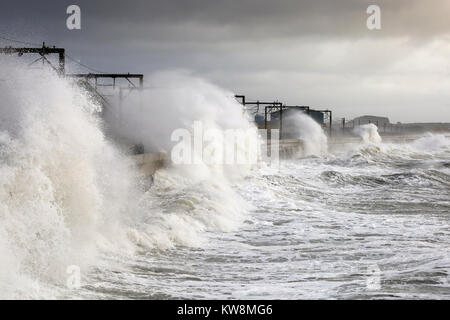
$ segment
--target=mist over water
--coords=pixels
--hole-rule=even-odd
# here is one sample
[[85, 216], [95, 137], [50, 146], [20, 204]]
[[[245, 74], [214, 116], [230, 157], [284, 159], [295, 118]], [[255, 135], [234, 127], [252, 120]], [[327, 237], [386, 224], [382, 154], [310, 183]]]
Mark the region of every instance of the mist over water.
[[[449, 256], [448, 252], [449, 240], [448, 217], [450, 176], [449, 166], [450, 140], [448, 136], [430, 134], [410, 143], [354, 144], [345, 149], [319, 157], [307, 157], [281, 162], [279, 170], [268, 168], [256, 168], [249, 172], [246, 179], [234, 185], [243, 200], [252, 205], [238, 229], [225, 233], [214, 231], [206, 232], [207, 242], [197, 246], [178, 246], [167, 250], [143, 254], [130, 261], [114, 260], [118, 265], [109, 270], [115, 273], [114, 282], [117, 288], [127, 288], [126, 294], [107, 285], [102, 285], [95, 289], [95, 296], [107, 297], [124, 296], [132, 298], [260, 298], [439, 298], [448, 297]], [[95, 279], [104, 283], [110, 281], [108, 273], [100, 270]], [[379, 283], [379, 287], [371, 288], [370, 283]]]
[[[329, 152], [327, 138], [318, 124], [303, 114], [287, 120], [297, 131], [296, 136], [304, 141], [304, 148], [295, 159], [281, 161], [279, 169], [265, 166], [218, 166], [201, 162], [195, 165], [173, 165], [156, 172], [153, 183], [136, 170], [130, 156], [122, 151], [124, 141], [143, 144], [145, 149], [169, 152], [174, 144], [170, 134], [177, 128], [193, 129], [193, 122], [199, 120], [208, 128], [220, 130], [233, 129], [254, 129], [230, 93], [207, 82], [185, 74], [167, 73], [154, 75], [152, 80], [160, 86], [138, 96], [131, 93], [121, 108], [113, 104], [106, 124], [100, 118], [100, 107], [82, 90], [50, 73], [30, 70], [11, 62], [2, 63], [11, 80], [0, 82], [0, 259], [0, 295], [7, 298], [277, 298], [448, 298], [450, 265], [449, 246], [450, 137], [444, 135], [428, 134], [406, 143], [383, 142], [374, 124], [357, 128], [362, 141]], [[71, 265], [81, 266], [83, 286], [77, 290], [66, 288], [67, 268]], [[380, 286], [376, 288], [368, 286], [374, 271]], [[111, 131], [117, 136], [109, 138]]]
[[169, 152], [175, 143], [170, 139], [173, 131], [180, 128], [191, 128], [194, 121], [201, 121], [205, 129], [211, 128], [220, 130], [231, 129], [245, 129], [253, 127], [249, 122], [247, 116], [243, 114], [241, 105], [234, 98], [234, 93], [222, 89], [204, 80], [195, 77], [185, 72], [161, 72], [149, 76], [147, 82], [153, 85], [142, 92], [131, 92], [123, 101], [121, 111], [117, 109], [116, 113], [120, 113], [122, 117], [120, 125], [115, 128], [121, 135], [135, 142], [140, 142], [149, 150], [157, 150]]
[[[106, 138], [103, 131], [104, 125], [100, 119], [100, 106], [90, 99], [89, 94], [49, 72], [28, 70], [13, 62], [5, 62], [5, 71], [13, 75], [10, 80], [0, 83], [0, 92], [2, 99], [0, 118], [0, 174], [2, 183], [0, 187], [0, 248], [3, 270], [0, 276], [0, 286], [5, 297], [56, 297], [65, 286], [68, 266], [77, 265], [85, 271], [104, 262], [98, 257], [105, 254], [133, 254], [139, 251], [171, 248], [177, 245], [199, 246], [202, 242], [202, 233], [207, 230], [230, 231], [236, 228], [247, 206], [231, 187], [230, 169], [211, 168], [201, 163], [193, 167], [173, 167], [161, 170], [155, 175], [153, 188], [149, 190], [149, 181], [137, 171], [129, 156], [122, 153], [115, 143]], [[138, 137], [148, 146], [161, 150], [170, 150], [170, 130], [182, 125], [188, 126], [199, 117], [211, 126], [225, 128], [230, 120], [234, 126], [250, 126], [240, 111], [234, 119], [225, 119], [220, 113], [225, 107], [237, 109], [217, 87], [199, 81], [193, 85], [199, 89], [186, 87], [179, 98], [190, 100], [191, 109], [185, 114], [180, 111], [180, 120], [176, 117], [179, 106], [176, 95], [166, 109], [165, 117], [160, 117], [158, 126], [153, 115], [144, 113], [147, 123], [140, 121], [131, 138]], [[160, 101], [151, 101], [141, 96], [150, 107], [163, 108]], [[209, 99], [217, 104], [211, 106]]]
[[[7, 271], [0, 280], [1, 292], [5, 297], [38, 296], [50, 286], [58, 287], [66, 283], [66, 266], [77, 265], [83, 268], [95, 262], [97, 249], [101, 247], [118, 246], [126, 237], [125, 221], [132, 218], [133, 212], [129, 205], [137, 194], [134, 189], [137, 176], [126, 157], [118, 152], [104, 137], [97, 114], [101, 108], [89, 100], [86, 94], [49, 72], [28, 70], [19, 65], [2, 61], [3, 70], [11, 75], [9, 80], [0, 82], [1, 105], [0, 110], [0, 174], [2, 182], [0, 186], [0, 235], [1, 251], [5, 253], [0, 259]], [[50, 290], [50, 297], [58, 291]]]
[[366, 124], [355, 127], [354, 132], [360, 136], [365, 143], [371, 143], [378, 144], [382, 142], [382, 139], [379, 134], [377, 126], [371, 123], [367, 124]]
[[327, 137], [319, 124], [309, 116], [298, 112], [283, 119], [284, 130], [288, 131], [297, 139], [301, 139], [303, 142], [303, 148], [299, 152], [299, 156], [323, 156], [327, 154], [328, 150], [328, 144]]

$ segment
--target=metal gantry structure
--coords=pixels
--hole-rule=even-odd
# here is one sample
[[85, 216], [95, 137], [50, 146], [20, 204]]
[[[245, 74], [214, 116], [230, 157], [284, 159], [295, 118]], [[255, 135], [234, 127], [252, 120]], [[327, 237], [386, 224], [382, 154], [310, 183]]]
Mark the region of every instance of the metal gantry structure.
[[257, 110], [255, 114], [259, 112], [260, 106], [264, 106], [264, 129], [267, 129], [268, 123], [268, 115], [278, 111], [279, 113], [279, 121], [280, 139], [284, 136], [282, 131], [283, 125], [283, 110], [296, 109], [303, 110], [306, 114], [310, 114], [310, 111], [320, 112], [324, 114], [324, 121], [328, 120], [329, 135], [331, 136], [332, 132], [332, 111], [328, 109], [322, 110], [316, 110], [312, 109], [308, 106], [294, 105], [286, 105], [280, 102], [276, 101], [271, 102], [263, 101], [255, 100], [257, 101], [247, 101], [245, 95], [235, 95], [236, 99], [241, 100], [239, 101], [244, 107], [247, 105], [257, 105]]
[[[10, 47], [0, 48], [0, 53], [10, 55], [15, 54], [19, 54], [17, 55], [22, 56], [25, 54], [37, 54], [41, 56], [38, 59], [32, 62], [32, 64], [40, 60], [47, 63], [56, 71], [61, 75], [65, 75], [65, 49], [63, 48], [49, 47], [45, 45], [44, 41], [41, 48], [32, 48], [24, 47], [20, 48]], [[59, 58], [59, 66], [55, 67], [46, 57], [46, 55], [57, 54]]]
[[281, 107], [282, 105], [282, 103], [275, 101], [271, 102], [263, 101], [255, 100], [257, 101], [247, 101], [245, 95], [235, 95], [236, 100], [237, 99], [241, 99], [240, 103], [244, 106], [244, 107], [248, 105], [252, 106], [256, 106], [256, 111], [254, 112], [255, 114], [259, 112], [260, 108], [260, 107], [264, 106], [266, 110], [267, 107]]
[[[65, 65], [66, 61], [66, 52], [64, 48], [60, 48], [48, 46], [43, 42], [42, 47], [8, 47], [0, 48], [0, 54], [24, 56], [24, 54], [37, 55], [40, 56], [28, 65], [31, 65], [39, 61], [46, 63], [62, 77], [71, 78], [76, 80], [98, 100], [103, 105], [112, 112], [111, 106], [105, 97], [98, 90], [98, 79], [112, 79], [112, 84], [101, 84], [101, 86], [110, 86], [116, 88], [116, 79], [124, 79], [129, 82], [129, 87], [137, 89], [143, 89], [144, 85], [144, 74], [124, 73], [81, 73], [67, 74]], [[54, 55], [54, 54], [58, 55], [58, 65], [56, 66], [46, 57], [49, 55]], [[95, 70], [85, 65], [84, 65], [67, 55], [67, 57], [82, 66], [88, 69]], [[135, 79], [139, 80], [137, 85], [131, 80]], [[120, 92], [120, 100], [122, 100], [122, 92]], [[94, 83], [90, 82], [94, 79]]]
[[[0, 54], [5, 54], [9, 55], [16, 54], [21, 57], [25, 54], [35, 54], [39, 55], [38, 59], [34, 60], [30, 65], [40, 61], [47, 64], [61, 76], [76, 79], [80, 81], [91, 91], [96, 95], [106, 104], [108, 104], [107, 100], [97, 91], [98, 85], [98, 79], [112, 79], [112, 84], [105, 85], [115, 88], [117, 79], [124, 79], [128, 81], [130, 90], [137, 89], [140, 91], [144, 88], [144, 74], [124, 73], [82, 73], [66, 74], [66, 69], [65, 65], [66, 57], [66, 53], [64, 48], [60, 48], [48, 46], [43, 42], [42, 47], [8, 47], [0, 48]], [[332, 111], [327, 109], [325, 110], [313, 110], [308, 106], [286, 105], [278, 101], [248, 101], [245, 95], [235, 95], [235, 99], [239, 99], [245, 110], [247, 105], [256, 107], [254, 114], [258, 114], [261, 107], [264, 107], [264, 128], [267, 129], [268, 123], [268, 115], [273, 113], [279, 111], [279, 120], [280, 138], [282, 137], [283, 119], [283, 110], [292, 109], [300, 109], [304, 111], [308, 114], [312, 111], [320, 112], [324, 114], [324, 118], [329, 121], [329, 133], [331, 136], [332, 128]], [[58, 65], [54, 66], [50, 60], [46, 56], [54, 54], [58, 56]], [[123, 88], [119, 86], [120, 91], [119, 98], [121, 106], [123, 97], [122, 90]], [[139, 83], [136, 85], [131, 79], [137, 79]], [[87, 68], [90, 68], [70, 58], [75, 62]], [[94, 80], [94, 85], [89, 81]], [[101, 86], [105, 86], [103, 83]]]
[[[71, 78], [82, 79], [88, 81], [94, 78], [95, 82], [94, 88], [97, 88], [97, 80], [103, 78], [108, 78], [113, 80], [112, 88], [116, 86], [116, 79], [121, 78], [127, 80], [131, 86], [137, 87], [130, 79], [139, 79], [139, 87], [142, 88], [144, 83], [144, 78], [143, 74], [117, 73], [108, 73], [66, 74], [65, 66], [66, 56], [65, 49], [61, 48], [46, 46], [44, 41], [41, 47], [30, 48], [26, 47], [19, 48], [13, 47], [8, 47], [0, 48], [0, 53], [9, 55], [16, 54], [22, 56], [25, 54], [38, 54], [40, 57], [31, 63], [32, 64], [40, 60], [47, 63], [60, 75]], [[57, 54], [59, 63], [56, 68], [46, 56], [51, 54]]]
[[95, 88], [99, 87], [98, 86], [98, 79], [107, 78], [111, 79], [113, 80], [112, 87], [115, 88], [116, 84], [116, 78], [120, 78], [124, 79], [128, 81], [130, 85], [136, 88], [137, 86], [129, 79], [138, 79], [139, 81], [139, 88], [143, 88], [144, 78], [143, 74], [134, 74], [126, 73], [122, 74], [116, 73], [89, 73], [85, 74], [67, 74], [66, 76], [70, 78], [75, 78], [87, 80], [94, 79], [95, 81]]

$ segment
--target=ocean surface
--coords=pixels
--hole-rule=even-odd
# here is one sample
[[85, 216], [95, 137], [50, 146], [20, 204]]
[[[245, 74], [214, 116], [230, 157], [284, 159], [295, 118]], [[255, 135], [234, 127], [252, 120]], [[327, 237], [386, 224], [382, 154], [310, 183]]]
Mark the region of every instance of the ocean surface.
[[[450, 136], [430, 134], [409, 143], [357, 143], [323, 157], [311, 157], [281, 161], [279, 169], [260, 168], [252, 170], [244, 180], [233, 187], [251, 207], [240, 226], [233, 232], [205, 232], [206, 243], [197, 247], [181, 246], [165, 250], [154, 250], [139, 254], [132, 258], [124, 256], [106, 256], [109, 268], [93, 270], [81, 295], [86, 298], [143, 299], [349, 299], [384, 298], [442, 299], [450, 297]], [[171, 193], [158, 192], [156, 198], [167, 206], [180, 205]], [[178, 196], [189, 198], [188, 190]]]
[[[49, 72], [35, 71], [8, 61], [2, 64], [9, 80], [0, 83], [0, 298], [32, 299], [279, 299], [450, 298], [450, 135], [430, 133], [397, 143], [382, 140], [374, 125], [358, 127], [352, 143], [340, 144], [329, 141], [319, 125], [304, 114], [290, 121], [305, 145], [301, 152], [271, 167], [264, 163], [230, 166], [200, 164], [168, 167], [157, 171], [152, 180], [141, 174], [130, 157], [104, 131], [109, 124], [99, 114], [102, 107], [80, 88]], [[142, 94], [139, 108], [126, 106], [125, 124], [118, 131], [159, 150], [166, 148], [174, 131], [199, 120], [206, 127], [220, 130], [253, 128], [231, 93], [205, 81], [183, 75], [162, 77], [153, 83], [170, 82], [175, 89], [155, 89], [146, 96]]]

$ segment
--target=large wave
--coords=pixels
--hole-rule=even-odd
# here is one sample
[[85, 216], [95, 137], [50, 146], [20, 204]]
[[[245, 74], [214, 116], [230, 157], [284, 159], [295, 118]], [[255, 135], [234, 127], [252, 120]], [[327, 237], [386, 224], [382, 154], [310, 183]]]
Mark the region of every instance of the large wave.
[[284, 123], [284, 130], [288, 131], [298, 139], [303, 140], [303, 147], [299, 152], [300, 156], [323, 156], [327, 154], [328, 150], [328, 140], [326, 135], [320, 125], [311, 117], [299, 112], [296, 112], [283, 119]]
[[378, 144], [382, 142], [382, 139], [379, 134], [377, 126], [371, 123], [367, 124], [355, 127], [354, 132], [360, 136], [366, 144], [367, 143], [373, 143]]
[[[0, 275], [1, 296], [6, 297], [48, 297], [59, 295], [52, 287], [63, 289], [67, 278], [66, 270], [69, 265], [79, 265], [83, 271], [96, 263], [99, 251], [122, 251], [130, 253], [147, 248], [167, 248], [176, 244], [195, 245], [201, 242], [203, 230], [230, 231], [238, 225], [245, 207], [232, 187], [232, 177], [223, 169], [202, 164], [194, 168], [175, 167], [163, 170], [156, 174], [153, 188], [149, 190], [145, 178], [138, 173], [130, 159], [104, 137], [103, 125], [98, 116], [100, 108], [84, 91], [50, 72], [30, 70], [6, 60], [2, 65], [5, 73], [9, 74], [9, 80], [0, 82], [0, 260], [2, 264]], [[173, 113], [163, 118], [168, 124], [171, 118], [175, 126], [188, 125], [200, 115], [213, 126], [226, 128], [229, 121], [218, 111], [229, 106], [237, 117], [238, 105], [229, 104], [222, 90], [200, 81], [204, 88], [193, 86], [186, 88], [184, 97], [191, 97], [190, 103], [181, 108], [178, 100], [166, 105], [148, 105], [154, 108], [173, 106]], [[147, 132], [141, 131], [143, 141], [159, 142], [161, 147], [167, 147], [171, 137], [160, 133], [158, 141], [154, 135], [160, 127], [148, 122]], [[248, 123], [240, 112], [238, 127], [248, 127]]]
[[[96, 246], [105, 245], [112, 240], [117, 244], [124, 235], [118, 227], [133, 195], [133, 174], [131, 163], [106, 140], [100, 128], [100, 124], [96, 115], [100, 108], [82, 92], [49, 72], [28, 70], [14, 63], [2, 63], [3, 70], [10, 75], [9, 80], [0, 82], [1, 103], [0, 108], [0, 125], [1, 129], [0, 148], [0, 241], [1, 251], [7, 253], [0, 258], [7, 271], [1, 280], [2, 294], [6, 296], [37, 293], [32, 290], [38, 282], [58, 284], [65, 282], [67, 265], [84, 266], [94, 261]], [[33, 285], [29, 289], [23, 283]]]

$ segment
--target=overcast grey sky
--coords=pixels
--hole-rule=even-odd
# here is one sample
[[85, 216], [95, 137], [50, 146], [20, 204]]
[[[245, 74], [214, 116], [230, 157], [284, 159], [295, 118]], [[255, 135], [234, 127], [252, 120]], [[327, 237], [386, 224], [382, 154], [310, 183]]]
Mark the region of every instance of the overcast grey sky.
[[[138, 72], [148, 74], [161, 70], [178, 69], [188, 70], [234, 92], [256, 99], [275, 99], [292, 104], [300, 104], [332, 109], [338, 117], [350, 118], [363, 114], [386, 115], [394, 121], [450, 121], [450, 0], [380, 0], [376, 1], [356, 0], [173, 0], [81, 1], [3, 1], [0, 5], [0, 36], [7, 36], [22, 40], [65, 47], [70, 55], [90, 66], [108, 72]], [[66, 27], [66, 7], [74, 3], [81, 7], [82, 30], [69, 31]], [[368, 30], [366, 26], [367, 6], [375, 3], [381, 7], [382, 30]], [[0, 45], [12, 44], [0, 39]]]

